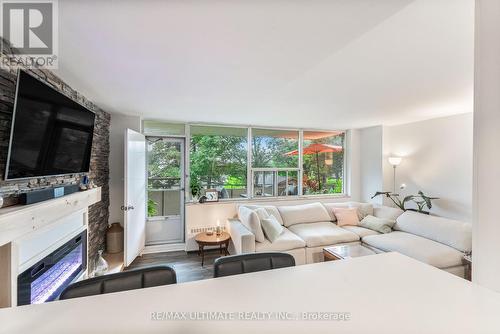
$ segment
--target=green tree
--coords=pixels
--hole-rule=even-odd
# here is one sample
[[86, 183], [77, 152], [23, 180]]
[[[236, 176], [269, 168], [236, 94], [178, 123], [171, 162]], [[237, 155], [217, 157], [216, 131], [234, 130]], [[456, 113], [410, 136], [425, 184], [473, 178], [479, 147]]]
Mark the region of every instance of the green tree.
[[298, 167], [298, 155], [286, 155], [285, 153], [298, 149], [298, 141], [294, 139], [290, 139], [278, 137], [252, 137], [252, 166], [257, 168], [272, 167], [270, 168], [287, 167], [294, 168]]
[[223, 185], [229, 180], [231, 181], [231, 186], [235, 187], [235, 179], [240, 181], [242, 186], [247, 184], [246, 183], [247, 141], [245, 137], [229, 136], [201, 135], [194, 135], [191, 137], [190, 158], [190, 176], [198, 179], [205, 188], [212, 188]]
[[180, 177], [180, 167], [181, 159], [180, 144], [164, 141], [163, 138], [153, 137], [148, 137], [148, 176], [150, 180], [149, 187], [159, 189], [172, 186], [179, 183]]

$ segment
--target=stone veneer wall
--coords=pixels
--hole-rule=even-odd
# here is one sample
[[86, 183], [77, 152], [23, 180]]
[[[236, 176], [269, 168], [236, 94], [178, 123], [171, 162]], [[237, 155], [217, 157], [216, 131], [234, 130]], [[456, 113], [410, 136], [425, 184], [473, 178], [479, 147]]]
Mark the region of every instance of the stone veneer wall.
[[[89, 207], [89, 269], [93, 270], [97, 258], [98, 250], [104, 248], [105, 238], [105, 232], [108, 225], [109, 211], [109, 137], [110, 115], [104, 111], [66, 84], [51, 71], [42, 69], [24, 69], [29, 73], [94, 112], [96, 116], [91, 158], [89, 178], [98, 186], [102, 187], [102, 201]], [[19, 193], [71, 184], [78, 184], [83, 174], [77, 174], [55, 177], [36, 178], [23, 180], [5, 181], [4, 177], [9, 143], [17, 75], [17, 68], [2, 69], [0, 71], [0, 194], [4, 199], [4, 205], [12, 205], [17, 203], [17, 197]], [[5, 57], [2, 53], [0, 57]]]

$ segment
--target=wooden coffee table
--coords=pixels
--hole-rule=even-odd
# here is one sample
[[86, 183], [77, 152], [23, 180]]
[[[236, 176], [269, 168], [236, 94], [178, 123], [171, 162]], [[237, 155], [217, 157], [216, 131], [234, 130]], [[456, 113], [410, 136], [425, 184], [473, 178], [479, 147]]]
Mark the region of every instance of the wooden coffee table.
[[337, 246], [327, 247], [323, 249], [324, 261], [329, 261], [346, 259], [376, 254], [376, 253], [367, 247], [360, 244], [355, 244], [351, 245], [341, 245]]
[[199, 248], [198, 253], [202, 257], [202, 261], [201, 265], [203, 266], [204, 262], [204, 246], [220, 246], [220, 253], [225, 255], [229, 255], [228, 250], [229, 243], [230, 237], [229, 233], [223, 231], [219, 236], [215, 232], [211, 235], [209, 235], [205, 232], [201, 232], [195, 236], [195, 240], [198, 244]]

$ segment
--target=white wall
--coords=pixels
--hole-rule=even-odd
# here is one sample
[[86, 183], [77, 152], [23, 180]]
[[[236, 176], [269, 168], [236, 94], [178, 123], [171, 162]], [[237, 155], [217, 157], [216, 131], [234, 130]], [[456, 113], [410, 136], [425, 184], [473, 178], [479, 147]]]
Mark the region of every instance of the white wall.
[[498, 192], [500, 188], [500, 48], [500, 2], [496, 0], [476, 0], [476, 7], [475, 99], [474, 126], [474, 204], [473, 227], [473, 281], [500, 292], [500, 262], [498, 258], [500, 251], [500, 228]]
[[383, 190], [382, 158], [383, 156], [383, 126], [376, 126], [358, 130], [359, 132], [359, 147], [360, 157], [359, 161], [360, 177], [360, 201], [365, 202], [370, 202], [380, 204], [382, 203], [382, 197], [378, 197], [372, 200], [371, 198], [375, 192]]
[[123, 226], [123, 212], [120, 208], [124, 203], [124, 142], [125, 130], [129, 128], [136, 131], [141, 131], [141, 121], [140, 117], [134, 116], [126, 116], [121, 114], [113, 113], [111, 115], [110, 134], [110, 174], [109, 186], [110, 190], [110, 198], [109, 219], [110, 223], [115, 222], [120, 222]]
[[[404, 157], [401, 165], [397, 167], [396, 191], [398, 191], [403, 195], [415, 194], [420, 190], [429, 195], [442, 198], [435, 201], [431, 212], [437, 215], [467, 221], [472, 221], [472, 209], [473, 113], [464, 114], [389, 127], [384, 127], [384, 156], [383, 160], [384, 176], [384, 189], [392, 191], [393, 187], [393, 168], [386, 159], [391, 155]], [[399, 184], [406, 183], [407, 188], [399, 191]]]

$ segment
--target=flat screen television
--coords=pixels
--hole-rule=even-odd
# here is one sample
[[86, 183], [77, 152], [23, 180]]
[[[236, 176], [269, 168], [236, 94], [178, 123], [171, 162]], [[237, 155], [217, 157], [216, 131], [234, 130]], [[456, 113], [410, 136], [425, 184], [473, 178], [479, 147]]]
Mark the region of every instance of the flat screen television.
[[9, 180], [14, 179], [71, 174], [89, 171], [95, 117], [94, 113], [37, 79], [23, 71], [19, 71], [16, 92], [10, 142], [5, 177]]

